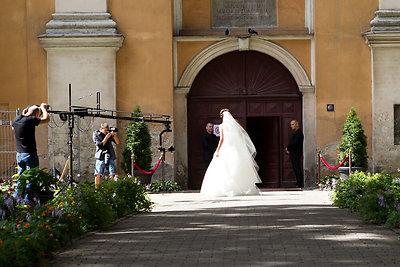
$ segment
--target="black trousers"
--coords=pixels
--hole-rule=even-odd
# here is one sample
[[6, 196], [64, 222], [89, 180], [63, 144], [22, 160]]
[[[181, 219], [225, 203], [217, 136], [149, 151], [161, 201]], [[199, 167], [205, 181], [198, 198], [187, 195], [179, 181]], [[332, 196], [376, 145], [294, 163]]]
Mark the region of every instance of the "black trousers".
[[291, 158], [291, 161], [292, 165], [296, 178], [296, 186], [302, 188], [303, 188], [303, 172], [301, 168], [301, 158]]

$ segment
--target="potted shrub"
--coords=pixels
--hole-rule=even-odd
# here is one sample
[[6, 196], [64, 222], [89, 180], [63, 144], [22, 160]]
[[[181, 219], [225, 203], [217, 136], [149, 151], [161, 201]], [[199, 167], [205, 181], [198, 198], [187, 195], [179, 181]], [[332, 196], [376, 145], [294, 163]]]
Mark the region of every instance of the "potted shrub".
[[33, 200], [35, 197], [39, 199], [42, 204], [46, 202], [54, 197], [54, 191], [57, 180], [53, 175], [38, 167], [36, 167], [25, 171], [19, 175], [18, 180], [19, 180], [18, 191], [21, 196], [27, 194], [29, 200]]
[[[342, 141], [337, 148], [339, 153], [338, 158], [339, 163], [343, 161], [346, 156], [351, 149], [351, 161], [352, 171], [358, 170], [361, 171], [365, 171], [368, 166], [367, 141], [361, 122], [354, 109], [355, 108], [351, 108], [345, 123], [343, 126], [343, 132]], [[349, 160], [346, 160], [343, 166], [339, 168], [339, 172], [342, 177], [347, 177], [349, 170]]]
[[[127, 173], [131, 173], [132, 168], [131, 163], [131, 158], [132, 152], [135, 157], [135, 161], [139, 167], [143, 170], [149, 170], [151, 167], [152, 158], [150, 149], [151, 143], [151, 138], [147, 124], [143, 121], [132, 121], [127, 129], [125, 144], [122, 155], [123, 155], [123, 160], [121, 164], [122, 169]], [[151, 179], [151, 175], [145, 175], [135, 169], [135, 173], [131, 176], [137, 176], [141, 184], [150, 184]], [[141, 110], [139, 106], [137, 106], [134, 111], [133, 117], [140, 117]]]

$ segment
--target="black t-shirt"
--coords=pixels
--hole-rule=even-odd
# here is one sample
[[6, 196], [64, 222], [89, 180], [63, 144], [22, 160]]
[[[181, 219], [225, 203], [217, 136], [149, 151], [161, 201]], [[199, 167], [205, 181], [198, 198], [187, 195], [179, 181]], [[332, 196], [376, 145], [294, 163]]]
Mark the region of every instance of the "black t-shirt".
[[12, 125], [14, 129], [14, 132], [16, 140], [17, 152], [22, 153], [32, 153], [37, 151], [35, 137], [35, 127], [39, 125], [41, 119], [34, 116], [28, 116], [18, 115], [14, 120]]

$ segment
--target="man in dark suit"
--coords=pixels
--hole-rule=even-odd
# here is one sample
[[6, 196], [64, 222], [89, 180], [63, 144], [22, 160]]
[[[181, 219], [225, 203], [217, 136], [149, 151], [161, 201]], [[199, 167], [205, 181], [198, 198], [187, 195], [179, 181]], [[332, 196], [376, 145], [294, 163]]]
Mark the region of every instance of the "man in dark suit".
[[293, 120], [290, 122], [290, 126], [293, 131], [293, 134], [290, 140], [290, 141], [289, 145], [285, 148], [287, 154], [289, 154], [289, 155], [296, 178], [296, 188], [302, 188], [303, 186], [303, 172], [301, 166], [301, 159], [303, 152], [303, 144], [304, 136], [301, 130], [300, 129], [299, 123], [297, 120]]
[[203, 159], [207, 168], [210, 163], [213, 157], [213, 155], [218, 145], [219, 140], [217, 136], [213, 134], [213, 124], [209, 122], [209, 123], [206, 124], [206, 129], [202, 136], [203, 154]]

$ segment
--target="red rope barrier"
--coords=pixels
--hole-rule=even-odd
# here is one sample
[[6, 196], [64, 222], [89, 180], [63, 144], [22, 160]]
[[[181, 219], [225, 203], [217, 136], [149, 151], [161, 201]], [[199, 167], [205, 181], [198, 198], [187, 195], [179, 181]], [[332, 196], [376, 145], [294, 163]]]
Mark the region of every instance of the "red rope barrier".
[[152, 171], [148, 172], [144, 171], [137, 165], [135, 161], [134, 162], [135, 167], [142, 173], [146, 175], [150, 175], [154, 173], [158, 167], [161, 161], [161, 158], [163, 157], [160, 157], [155, 167]]
[[336, 167], [332, 167], [326, 163], [326, 162], [320, 153], [320, 157], [322, 161], [328, 168], [333, 170], [337, 169], [344, 164], [345, 160], [346, 161], [348, 157], [346, 154], [346, 156], [342, 162], [337, 166]]

